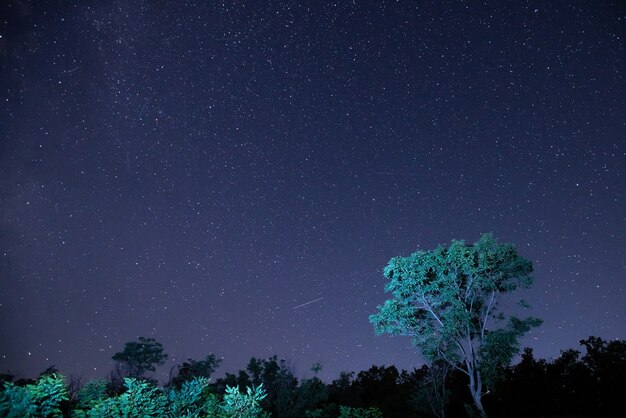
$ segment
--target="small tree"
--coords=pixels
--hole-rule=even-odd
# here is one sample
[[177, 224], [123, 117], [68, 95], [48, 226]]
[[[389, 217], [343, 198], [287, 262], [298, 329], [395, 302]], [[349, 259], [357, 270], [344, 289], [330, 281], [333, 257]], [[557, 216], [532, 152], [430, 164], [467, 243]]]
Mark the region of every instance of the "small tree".
[[155, 371], [156, 365], [163, 365], [168, 356], [164, 351], [162, 344], [152, 338], [138, 337], [139, 342], [127, 342], [123, 351], [115, 354], [112, 359], [118, 362], [118, 368], [120, 377], [132, 377], [136, 378], [141, 377], [148, 371]]
[[222, 360], [218, 358], [213, 354], [210, 354], [206, 356], [205, 360], [199, 361], [189, 359], [181, 365], [178, 366], [178, 374], [171, 380], [170, 385], [176, 388], [180, 388], [183, 383], [198, 377], [210, 378], [222, 362]]
[[498, 243], [491, 234], [485, 234], [473, 246], [454, 240], [449, 247], [440, 246], [433, 251], [419, 251], [408, 257], [393, 257], [384, 270], [384, 276], [390, 280], [384, 288], [394, 296], [386, 301], [370, 319], [378, 335], [385, 333], [412, 336], [414, 343], [426, 358], [432, 361], [442, 359], [468, 376], [471, 395], [475, 406], [481, 416], [486, 416], [482, 403], [483, 385], [493, 383], [504, 366], [508, 365], [518, 350], [518, 338], [541, 323], [539, 319], [530, 317], [523, 320], [511, 315], [506, 322], [503, 314], [498, 312], [498, 304], [500, 297], [521, 287], [528, 288], [532, 283], [532, 263], [519, 255], [512, 245]]

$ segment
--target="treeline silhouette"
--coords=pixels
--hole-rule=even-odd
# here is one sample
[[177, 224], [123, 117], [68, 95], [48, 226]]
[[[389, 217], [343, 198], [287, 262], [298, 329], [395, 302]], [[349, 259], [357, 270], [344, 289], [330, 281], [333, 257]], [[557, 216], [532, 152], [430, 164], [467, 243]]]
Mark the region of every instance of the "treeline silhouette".
[[[216, 396], [224, 397], [229, 388], [237, 387], [244, 392], [246, 387], [263, 388], [265, 397], [259, 402], [264, 414], [270, 412], [272, 417], [380, 417], [399, 418], [441, 416], [452, 417], [465, 417], [472, 401], [467, 390], [467, 376], [453, 369], [430, 368], [426, 365], [413, 371], [399, 370], [394, 366], [373, 366], [368, 370], [357, 372], [345, 372], [328, 384], [316, 377], [323, 365], [315, 364], [311, 369], [315, 377], [300, 380], [295, 377], [286, 360], [274, 356], [267, 359], [252, 358], [245, 369], [211, 381], [206, 389]], [[559, 357], [552, 360], [536, 359], [531, 348], [523, 349], [520, 362], [503, 370], [500, 378], [484, 397], [485, 410], [490, 417], [626, 417], [626, 340], [606, 341], [595, 336], [580, 341], [581, 348], [562, 351]], [[138, 350], [115, 354], [124, 367], [118, 367], [106, 381], [106, 397], [118, 396], [125, 391], [124, 378], [130, 376], [129, 370], [135, 370], [132, 377], [156, 386], [158, 382], [142, 376], [144, 370], [154, 370], [150, 366], [137, 361]], [[219, 366], [220, 360], [211, 354], [201, 361], [188, 360], [172, 370], [171, 377], [162, 390], [179, 390], [198, 377], [209, 377]], [[81, 385], [75, 381], [70, 381], [67, 399], [63, 400], [60, 410], [63, 416], [77, 416], [72, 413], [80, 402]], [[3, 374], [1, 380], [14, 387], [34, 385], [37, 379], [15, 379], [13, 375]], [[160, 359], [153, 349], [151, 360], [154, 364], [159, 364]], [[41, 376], [53, 375], [58, 371], [50, 367]], [[161, 344], [143, 339], [154, 347]]]

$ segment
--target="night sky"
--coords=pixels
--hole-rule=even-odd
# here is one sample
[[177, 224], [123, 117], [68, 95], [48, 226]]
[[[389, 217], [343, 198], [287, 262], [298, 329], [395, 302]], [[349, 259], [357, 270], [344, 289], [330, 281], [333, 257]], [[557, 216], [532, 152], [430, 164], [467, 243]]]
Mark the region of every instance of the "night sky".
[[212, 353], [225, 358], [217, 375], [245, 368], [250, 357], [284, 357], [301, 378], [315, 361], [324, 364], [323, 380], [382, 364], [411, 369], [424, 363], [407, 337], [375, 336], [368, 318], [386, 298], [382, 270], [390, 258], [462, 239], [474, 243], [484, 231], [512, 244], [535, 265], [535, 286], [521, 294], [546, 323], [521, 341], [539, 357], [551, 359], [590, 335], [626, 340], [626, 3], [619, 1], [337, 1], [5, 1], [0, 8], [1, 115], [0, 128], [0, 369], [30, 378], [53, 364], [68, 376], [105, 377], [113, 368], [112, 355], [140, 335], [160, 340], [170, 358], [155, 376], [163, 381], [171, 366]]

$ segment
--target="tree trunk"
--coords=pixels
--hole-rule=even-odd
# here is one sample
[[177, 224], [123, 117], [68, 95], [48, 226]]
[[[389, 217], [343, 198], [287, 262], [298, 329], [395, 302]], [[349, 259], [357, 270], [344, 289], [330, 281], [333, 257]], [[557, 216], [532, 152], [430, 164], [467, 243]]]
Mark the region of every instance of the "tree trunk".
[[470, 382], [469, 386], [474, 405], [482, 418], [487, 418], [484, 408], [482, 404], [482, 380], [479, 371], [474, 368], [469, 370]]
[[476, 393], [472, 392], [473, 402], [474, 400], [474, 405], [477, 409], [481, 417], [486, 418], [487, 418], [487, 416], [485, 412], [483, 407], [481, 397], [480, 390], [479, 388], [478, 393]]

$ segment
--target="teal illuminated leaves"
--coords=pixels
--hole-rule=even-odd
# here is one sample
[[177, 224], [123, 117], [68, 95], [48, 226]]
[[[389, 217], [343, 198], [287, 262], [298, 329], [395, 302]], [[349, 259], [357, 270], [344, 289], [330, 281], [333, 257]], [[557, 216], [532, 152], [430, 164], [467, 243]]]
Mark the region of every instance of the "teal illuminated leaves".
[[57, 373], [51, 374], [43, 374], [34, 384], [30, 384], [23, 387], [14, 385], [9, 382], [5, 382], [3, 390], [0, 394], [0, 416], [7, 417], [58, 417], [62, 416], [61, 409], [61, 404], [69, 399], [68, 393], [63, 376]]
[[385, 291], [392, 294], [392, 298], [386, 301], [370, 319], [377, 334], [385, 333], [410, 336], [425, 357], [433, 361], [443, 360], [469, 376], [471, 392], [478, 410], [485, 414], [480, 401], [483, 382], [481, 372], [485, 372], [488, 382], [493, 381], [499, 366], [508, 364], [518, 349], [517, 339], [541, 322], [535, 318], [519, 319], [511, 316], [506, 326], [500, 325], [507, 317], [498, 310], [498, 302], [502, 295], [520, 288], [528, 288], [532, 283], [532, 263], [518, 254], [512, 244], [499, 244], [491, 234], [485, 234], [474, 245], [455, 240], [448, 247], [440, 246], [430, 251], [419, 251], [407, 257], [393, 257], [383, 271], [387, 280]]
[[535, 327], [539, 326], [542, 322], [540, 319], [531, 317], [524, 319], [520, 319], [514, 316], [511, 316], [506, 327], [503, 328], [485, 332], [485, 336], [479, 350], [479, 366], [484, 380], [486, 384], [491, 385], [501, 378], [501, 372], [504, 367], [508, 366], [513, 357], [519, 352], [519, 348], [518, 339]]
[[93, 408], [88, 411], [87, 416], [91, 418], [107, 416], [116, 417], [160, 417], [167, 407], [167, 397], [156, 387], [145, 381], [137, 380], [133, 378], [125, 378], [124, 382], [127, 389], [124, 393], [116, 397], [108, 398], [97, 404]]
[[222, 407], [226, 417], [254, 418], [259, 417], [269, 417], [269, 414], [265, 413], [260, 407], [260, 403], [267, 395], [261, 384], [255, 388], [248, 387], [245, 393], [240, 393], [238, 387], [229, 387], [227, 386]]
[[193, 418], [207, 417], [220, 418], [240, 417], [255, 418], [268, 417], [267, 413], [261, 409], [260, 402], [266, 395], [262, 387], [250, 388], [244, 393], [240, 393], [237, 387], [229, 388], [223, 398], [209, 391], [209, 382], [207, 378], [197, 377], [183, 382], [179, 388], [161, 389], [149, 381], [132, 378], [124, 378], [125, 391], [115, 396], [108, 396], [107, 391], [107, 382], [102, 380], [89, 382], [78, 391], [76, 403], [68, 403], [69, 397], [63, 376], [57, 373], [42, 375], [35, 383], [24, 386], [16, 386], [12, 383], [5, 382], [0, 393], [0, 416], [10, 418], [63, 417], [62, 409], [67, 411], [68, 416], [80, 418], [120, 417], [133, 418], [161, 417], [166, 418], [182, 417]]
[[78, 405], [81, 409], [89, 409], [96, 405], [107, 397], [107, 381], [101, 379], [99, 380], [95, 380], [88, 382], [79, 390], [77, 395]]

